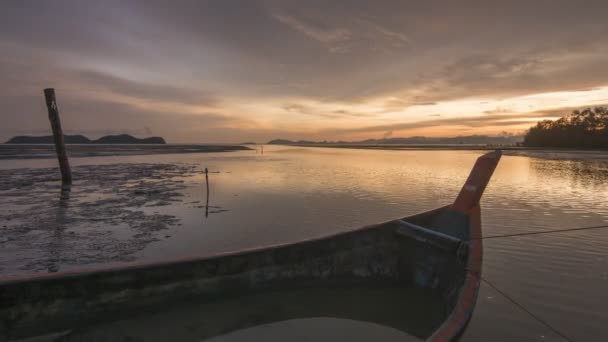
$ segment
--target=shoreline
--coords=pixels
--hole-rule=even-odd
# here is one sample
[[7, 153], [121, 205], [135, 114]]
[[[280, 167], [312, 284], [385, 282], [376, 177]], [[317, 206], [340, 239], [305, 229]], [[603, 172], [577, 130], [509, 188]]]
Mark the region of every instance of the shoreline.
[[[228, 152], [252, 150], [250, 147], [239, 145], [191, 145], [181, 144], [175, 145], [165, 144], [161, 145], [145, 144], [68, 144], [66, 148], [69, 156], [74, 158], [83, 157], [113, 156], [167, 154], [202, 153], [209, 153]], [[0, 160], [44, 159], [52, 158], [56, 158], [54, 145], [50, 144], [0, 144]]]
[[394, 151], [485, 151], [502, 150], [504, 156], [522, 156], [536, 158], [566, 160], [576, 160], [595, 159], [608, 160], [608, 150], [596, 149], [580, 150], [582, 149], [566, 149], [548, 148], [530, 147], [508, 146], [467, 145], [447, 145], [443, 144], [431, 145], [426, 145], [414, 144], [410, 145], [390, 144], [334, 144], [293, 144], [285, 145], [273, 144], [269, 146], [300, 147], [310, 147], [329, 148], [352, 149], [377, 150]]
[[268, 144], [271, 146], [307, 147], [336, 148], [359, 149], [397, 150], [495, 150], [497, 149], [508, 150], [529, 149], [524, 147], [510, 146], [496, 146], [476, 145], [458, 144], [460, 145], [438, 144], [288, 144], [284, 145], [276, 144]]

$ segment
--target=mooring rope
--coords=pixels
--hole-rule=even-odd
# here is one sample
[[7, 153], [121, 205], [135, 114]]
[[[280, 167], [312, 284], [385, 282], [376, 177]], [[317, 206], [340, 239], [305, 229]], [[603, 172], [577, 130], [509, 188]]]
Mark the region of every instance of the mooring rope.
[[[573, 342], [573, 340], [541, 318], [529, 310], [522, 304], [517, 301], [501, 290], [495, 285], [484, 277], [480, 277], [481, 280], [513, 304], [526, 313], [535, 320], [540, 323], [565, 340], [569, 342]], [[597, 226], [593, 226], [558, 229], [543, 231], [527, 232], [497, 235], [492, 235], [479, 238], [474, 238], [472, 240], [502, 238], [523, 236], [547, 234], [559, 233], [577, 231], [599, 229], [603, 229], [608, 228], [608, 225], [601, 225]]]
[[533, 235], [549, 234], [576, 231], [586, 230], [601, 229], [608, 228], [608, 225], [602, 225], [598, 226], [594, 226], [582, 227], [571, 228], [559, 229], [543, 231], [528, 232], [516, 233], [500, 235], [496, 235], [484, 236], [480, 238], [472, 238], [472, 240], [477, 240], [482, 239], [482, 240], [498, 238], [513, 237]]
[[569, 342], [573, 342], [573, 340], [555, 328], [538, 316], [533, 313], [524, 306], [512, 298], [507, 294], [485, 278], [484, 277], [480, 277], [482, 281], [487, 284], [501, 295], [530, 316], [537, 321], [565, 340]]

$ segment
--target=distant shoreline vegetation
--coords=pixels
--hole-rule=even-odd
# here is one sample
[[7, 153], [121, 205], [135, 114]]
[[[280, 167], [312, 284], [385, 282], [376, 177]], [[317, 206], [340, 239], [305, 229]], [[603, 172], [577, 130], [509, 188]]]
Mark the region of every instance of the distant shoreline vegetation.
[[[137, 138], [127, 134], [123, 134], [119, 135], [112, 135], [104, 136], [98, 139], [92, 140], [82, 135], [64, 135], [64, 140], [65, 144], [166, 144], [166, 141], [161, 137]], [[54, 142], [52, 136], [17, 136], [8, 140], [5, 144], [53, 144]]]
[[524, 138], [523, 146], [528, 147], [576, 148], [591, 149], [608, 149], [608, 108], [604, 107], [597, 107], [592, 109], [588, 108], [581, 111], [577, 110], [556, 120], [544, 120], [539, 122], [527, 132]]
[[504, 146], [514, 146], [520, 144], [523, 139], [523, 135], [514, 135], [505, 133], [498, 136], [478, 135], [439, 138], [419, 136], [409, 137], [399, 137], [376, 139], [370, 139], [358, 141], [321, 141], [321, 142], [302, 140], [295, 141], [283, 139], [270, 140], [267, 144], [280, 145], [481, 145]]

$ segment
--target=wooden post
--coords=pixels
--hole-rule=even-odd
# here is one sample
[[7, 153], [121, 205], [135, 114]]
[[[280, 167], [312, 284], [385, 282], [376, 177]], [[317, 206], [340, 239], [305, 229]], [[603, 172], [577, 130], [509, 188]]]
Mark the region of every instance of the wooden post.
[[208, 174], [208, 170], [209, 169], [205, 168], [206, 186], [206, 198], [205, 213], [205, 217], [208, 217], [209, 197], [209, 185]]
[[44, 92], [48, 114], [53, 134], [54, 142], [58, 160], [62, 177], [62, 184], [71, 184], [72, 180], [71, 171], [65, 147], [63, 134], [55, 96], [55, 92], [53, 88], [46, 88]]
[[208, 174], [208, 170], [209, 169], [205, 168], [205, 172], [206, 182], [207, 194], [209, 191], [209, 185]]

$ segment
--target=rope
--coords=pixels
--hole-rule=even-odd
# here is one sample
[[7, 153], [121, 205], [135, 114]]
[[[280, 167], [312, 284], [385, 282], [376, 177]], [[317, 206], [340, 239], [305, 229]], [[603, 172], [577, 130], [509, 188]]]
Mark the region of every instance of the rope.
[[504, 297], [516, 306], [529, 315], [534, 319], [568, 342], [573, 342], [573, 340], [564, 334], [536, 315], [515, 300], [513, 299], [485, 278], [481, 277], [481, 280], [487, 284]]
[[497, 238], [512, 237], [522, 236], [535, 235], [547, 234], [556, 233], [576, 231], [587, 230], [608, 228], [608, 225], [600, 225], [602, 226], [597, 226], [581, 227], [561, 229], [551, 230], [546, 231], [528, 232], [517, 233], [500, 235], [494, 235], [486, 236], [479, 238], [472, 238], [472, 240], [476, 240], [483, 239], [481, 240]]
[[[480, 276], [481, 280], [517, 307], [526, 313], [535, 320], [543, 325], [566, 341], [573, 342], [573, 340], [555, 328], [538, 316], [533, 313], [521, 304], [511, 297], [485, 278]], [[473, 238], [473, 240], [512, 237], [523, 236], [547, 234], [566, 232], [586, 230], [601, 229], [608, 228], [608, 225], [601, 225], [599, 226], [579, 227], [573, 228], [559, 229], [546, 231], [528, 232], [499, 235], [493, 235], [480, 238]]]

